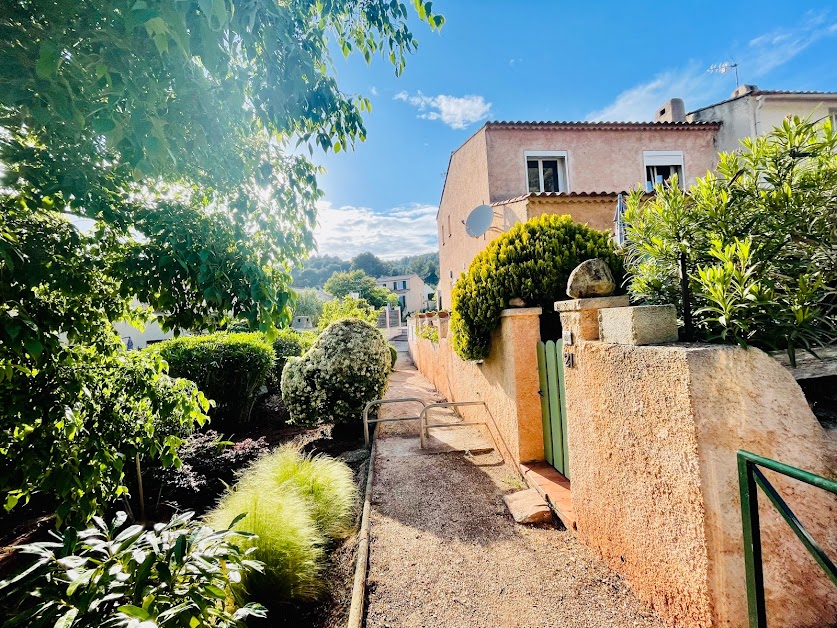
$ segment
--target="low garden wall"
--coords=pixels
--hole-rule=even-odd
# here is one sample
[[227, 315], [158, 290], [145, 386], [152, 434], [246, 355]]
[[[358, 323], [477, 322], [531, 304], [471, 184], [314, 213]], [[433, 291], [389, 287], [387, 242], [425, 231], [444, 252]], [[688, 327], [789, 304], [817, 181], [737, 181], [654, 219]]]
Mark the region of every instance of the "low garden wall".
[[[542, 308], [521, 308], [503, 310], [500, 324], [492, 338], [492, 353], [483, 363], [462, 361], [454, 352], [447, 336], [447, 320], [438, 318], [409, 320], [409, 352], [418, 369], [427, 377], [441, 394], [451, 401], [467, 401], [480, 400], [486, 403], [491, 431], [503, 457], [513, 464], [543, 459], [543, 440], [536, 349], [540, 337], [539, 318]], [[485, 420], [487, 411], [480, 407], [461, 407], [459, 412], [470, 420]], [[418, 330], [427, 326], [435, 326], [438, 331], [438, 341], [422, 338]]]
[[[833, 433], [823, 430], [792, 375], [773, 358], [758, 350], [724, 346], [675, 344], [652, 346], [612, 344], [590, 339], [590, 331], [575, 326], [574, 367], [565, 369], [571, 489], [579, 536], [629, 582], [632, 589], [673, 626], [746, 626], [748, 617], [736, 451], [742, 449], [828, 477], [834, 477], [837, 458]], [[759, 494], [767, 612], [770, 625], [794, 627], [832, 626], [837, 618], [837, 592], [763, 493]], [[837, 499], [823, 491], [764, 472], [829, 555], [837, 554]], [[564, 313], [565, 329], [573, 323]]]

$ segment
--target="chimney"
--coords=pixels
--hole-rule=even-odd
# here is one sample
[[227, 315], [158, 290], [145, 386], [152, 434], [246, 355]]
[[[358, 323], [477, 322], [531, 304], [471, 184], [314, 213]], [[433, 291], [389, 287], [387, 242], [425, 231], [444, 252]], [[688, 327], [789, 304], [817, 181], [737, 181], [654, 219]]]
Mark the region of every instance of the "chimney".
[[742, 84], [735, 89], [732, 94], [730, 98], [737, 98], [758, 90], [758, 87], [755, 85], [746, 84]]
[[679, 98], [672, 98], [656, 111], [655, 118], [655, 122], [672, 122], [677, 123], [685, 121], [686, 117], [685, 105], [683, 100]]

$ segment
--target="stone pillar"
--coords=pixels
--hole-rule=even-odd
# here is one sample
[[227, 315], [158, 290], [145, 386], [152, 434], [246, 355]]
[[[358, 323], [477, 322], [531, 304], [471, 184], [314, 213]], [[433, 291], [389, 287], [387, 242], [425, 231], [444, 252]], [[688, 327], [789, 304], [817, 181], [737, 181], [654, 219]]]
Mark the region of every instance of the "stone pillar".
[[574, 299], [555, 302], [555, 309], [560, 315], [563, 330], [572, 334], [572, 338], [565, 337], [565, 345], [584, 340], [589, 341], [599, 339], [599, 310], [606, 308], [627, 307], [630, 303], [627, 295], [605, 297]]

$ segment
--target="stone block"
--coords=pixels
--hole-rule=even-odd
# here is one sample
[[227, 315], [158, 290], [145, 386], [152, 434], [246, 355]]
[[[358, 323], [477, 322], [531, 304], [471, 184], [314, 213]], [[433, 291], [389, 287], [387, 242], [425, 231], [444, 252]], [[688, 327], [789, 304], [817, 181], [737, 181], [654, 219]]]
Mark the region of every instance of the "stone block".
[[678, 330], [676, 308], [672, 305], [651, 305], [600, 309], [599, 314], [599, 338], [602, 342], [615, 344], [630, 345], [647, 345], [677, 342], [678, 338]]
[[589, 259], [578, 265], [571, 273], [568, 280], [567, 295], [573, 298], [604, 297], [612, 295], [616, 287], [612, 273], [607, 263], [601, 259]]
[[526, 524], [534, 524], [549, 523], [552, 519], [551, 511], [541, 495], [536, 489], [528, 489], [504, 496], [503, 499], [510, 513], [517, 523]]

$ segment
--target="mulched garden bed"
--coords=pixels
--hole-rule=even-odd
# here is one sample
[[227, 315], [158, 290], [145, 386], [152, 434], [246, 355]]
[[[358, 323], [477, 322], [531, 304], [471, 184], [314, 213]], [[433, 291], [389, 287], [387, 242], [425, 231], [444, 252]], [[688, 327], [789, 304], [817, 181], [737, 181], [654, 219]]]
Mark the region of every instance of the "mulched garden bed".
[[[351, 467], [361, 494], [366, 482], [368, 454], [360, 434], [333, 436], [331, 425], [308, 428], [287, 425], [288, 414], [278, 394], [262, 398], [253, 409], [252, 418], [246, 429], [227, 430], [222, 426], [216, 426], [191, 436], [182, 453], [184, 464], [179, 470], [163, 469], [143, 469], [143, 485], [146, 497], [146, 518], [155, 521], [167, 520], [176, 512], [192, 510], [201, 515], [211, 509], [227, 486], [235, 481], [236, 474], [252, 460], [275, 447], [290, 443], [311, 454], [326, 454], [342, 460]], [[357, 542], [353, 535], [348, 539], [329, 548], [323, 572], [325, 595], [316, 603], [271, 605], [265, 600], [258, 600], [269, 608], [268, 618], [264, 621], [250, 620], [248, 626], [292, 626], [300, 628], [329, 628], [345, 625], [348, 617]], [[54, 507], [46, 500], [34, 500], [30, 504], [7, 514], [0, 509], [0, 581], [20, 569], [20, 557], [10, 551], [12, 545], [43, 540], [54, 524], [51, 516]], [[132, 494], [131, 507], [136, 511], [136, 480], [130, 475], [127, 480]], [[215, 443], [222, 439], [230, 444], [219, 446]], [[118, 502], [113, 510], [124, 509], [124, 505]]]

